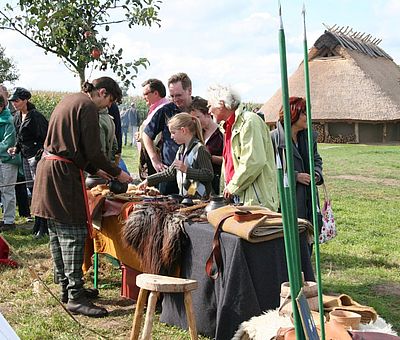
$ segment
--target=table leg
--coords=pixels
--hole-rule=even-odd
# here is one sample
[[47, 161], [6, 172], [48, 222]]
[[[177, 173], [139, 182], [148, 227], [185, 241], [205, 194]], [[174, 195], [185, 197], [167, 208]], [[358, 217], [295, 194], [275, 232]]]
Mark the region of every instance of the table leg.
[[187, 322], [191, 339], [193, 340], [197, 340], [198, 339], [196, 326], [196, 322], [193, 308], [191, 291], [184, 293], [184, 301], [187, 319]]
[[94, 255], [93, 265], [94, 269], [94, 288], [97, 289], [98, 289], [98, 253], [95, 252]]
[[135, 311], [134, 315], [132, 328], [131, 333], [130, 340], [136, 340], [140, 337], [139, 336], [143, 314], [144, 306], [145, 305], [148, 294], [149, 291], [145, 289], [141, 288], [140, 290], [138, 299], [135, 307]]
[[151, 334], [153, 322], [158, 296], [157, 292], [151, 291], [148, 299], [148, 303], [147, 305], [145, 321], [142, 335], [141, 339], [144, 340], [150, 340], [151, 338]]

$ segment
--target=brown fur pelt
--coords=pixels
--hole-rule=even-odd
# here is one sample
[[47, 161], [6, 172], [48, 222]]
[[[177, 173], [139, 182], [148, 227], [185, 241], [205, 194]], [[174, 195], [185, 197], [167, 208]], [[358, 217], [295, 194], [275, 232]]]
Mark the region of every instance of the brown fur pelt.
[[187, 237], [184, 227], [185, 216], [173, 212], [171, 207], [163, 204], [151, 203], [153, 204], [136, 205], [134, 210], [129, 216], [122, 230], [122, 238], [126, 245], [133, 248], [139, 255], [141, 260], [143, 270], [148, 273], [168, 275], [172, 275], [179, 262], [182, 250]]

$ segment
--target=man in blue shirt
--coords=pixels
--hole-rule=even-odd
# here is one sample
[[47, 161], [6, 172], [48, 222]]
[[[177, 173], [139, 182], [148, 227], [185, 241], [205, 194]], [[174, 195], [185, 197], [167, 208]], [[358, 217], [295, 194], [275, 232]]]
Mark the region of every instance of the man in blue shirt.
[[[156, 112], [146, 127], [142, 138], [144, 146], [151, 160], [154, 169], [158, 172], [162, 171], [173, 163], [179, 146], [172, 140], [168, 126], [168, 120], [177, 113], [187, 111], [192, 101], [192, 82], [186, 73], [177, 73], [169, 78], [168, 83], [168, 88], [172, 102], [165, 105]], [[165, 195], [179, 192], [176, 182], [166, 182], [158, 184], [161, 194]], [[161, 159], [155, 148], [153, 141], [160, 132], [162, 133], [162, 146]]]

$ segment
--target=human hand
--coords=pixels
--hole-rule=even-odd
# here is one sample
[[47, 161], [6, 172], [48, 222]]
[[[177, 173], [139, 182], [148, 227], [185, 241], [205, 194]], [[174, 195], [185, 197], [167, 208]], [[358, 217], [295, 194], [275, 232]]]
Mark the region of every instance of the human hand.
[[138, 189], [141, 190], [145, 190], [147, 187], [147, 179], [145, 179], [145, 180], [141, 182], [138, 186]]
[[298, 173], [297, 176], [296, 180], [300, 183], [305, 185], [309, 185], [310, 183], [310, 175], [306, 173]]
[[161, 160], [157, 158], [153, 158], [155, 159], [151, 159], [152, 164], [154, 168], [157, 172], [160, 172], [166, 169], [167, 168], [169, 167], [167, 166], [161, 162]]
[[179, 160], [175, 160], [173, 163], [174, 167], [178, 170], [184, 173], [186, 173], [188, 168], [188, 167], [183, 161]]
[[230, 192], [226, 187], [223, 192], [223, 195], [225, 199], [230, 200], [232, 197], [232, 193], [230, 193]]
[[9, 155], [14, 156], [15, 156], [16, 152], [16, 147], [11, 147], [10, 149], [9, 147], [7, 151]]
[[119, 163], [121, 158], [121, 154], [115, 154], [114, 164], [118, 166]]
[[133, 181], [132, 177], [127, 173], [125, 171], [121, 171], [121, 173], [117, 176], [117, 180], [122, 183], [129, 183]]
[[112, 176], [106, 172], [100, 169], [96, 172], [96, 174], [97, 176], [105, 179], [110, 180], [112, 179]]

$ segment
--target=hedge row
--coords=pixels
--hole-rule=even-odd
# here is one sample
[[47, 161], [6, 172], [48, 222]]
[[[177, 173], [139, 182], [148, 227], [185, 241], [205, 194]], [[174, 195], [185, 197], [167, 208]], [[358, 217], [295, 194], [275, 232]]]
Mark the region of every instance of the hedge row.
[[32, 91], [32, 97], [30, 101], [36, 106], [37, 110], [48, 118], [49, 118], [55, 107], [61, 100], [65, 96], [70, 93], [66, 92], [43, 91]]

